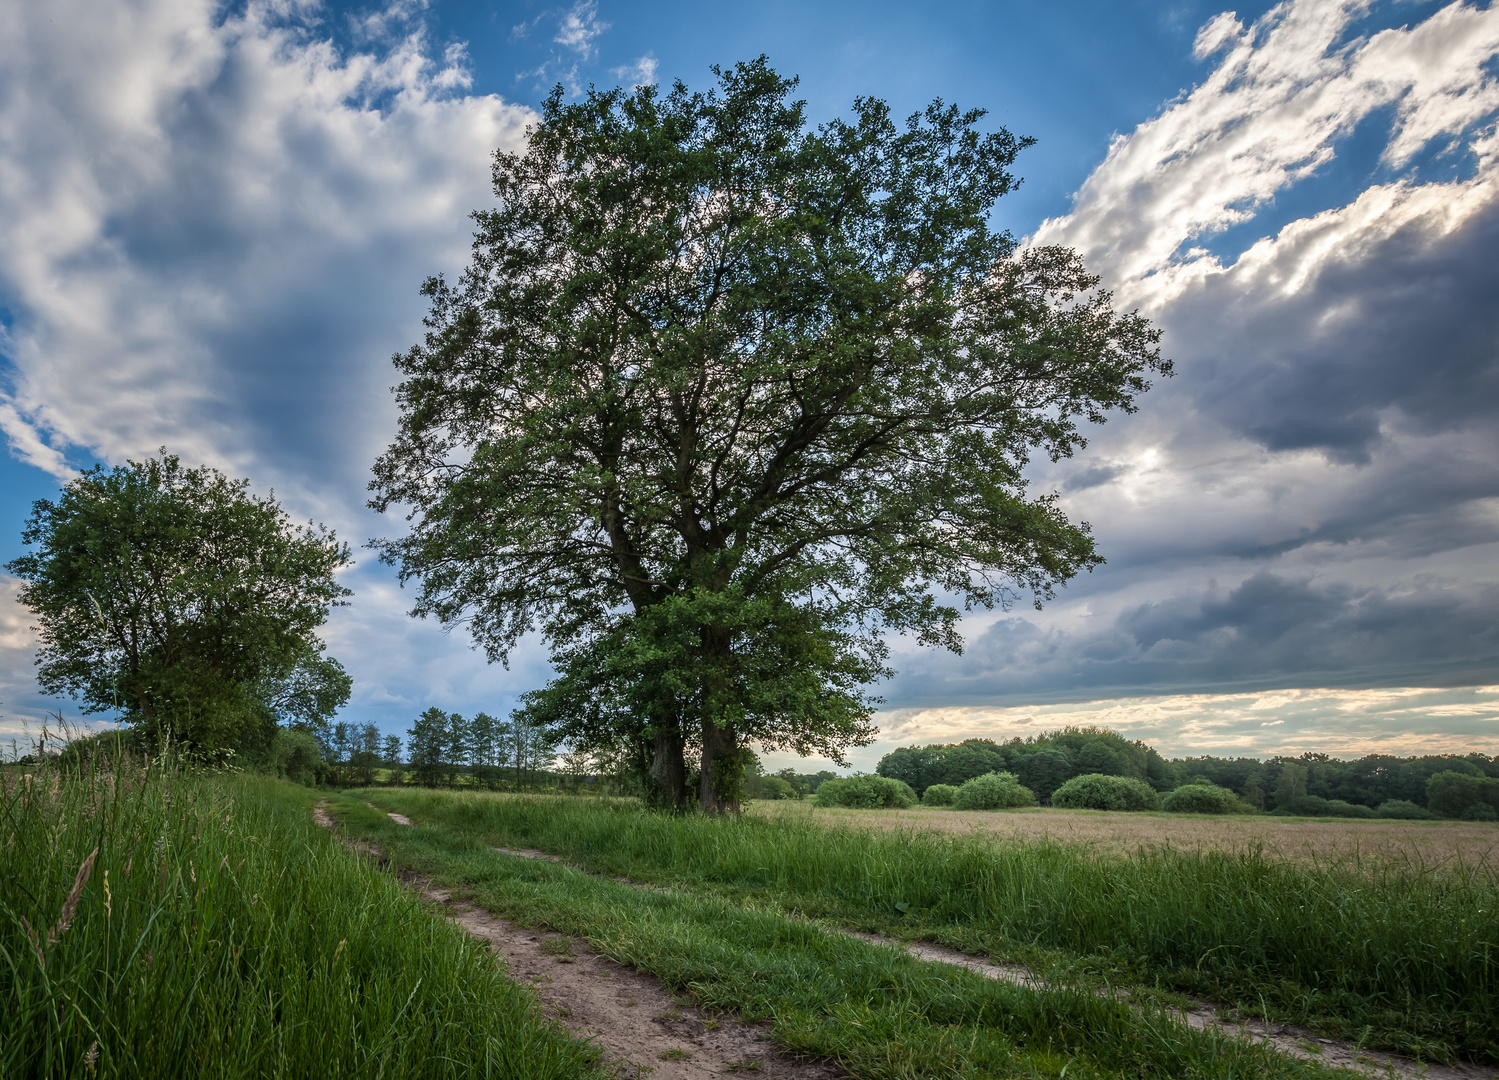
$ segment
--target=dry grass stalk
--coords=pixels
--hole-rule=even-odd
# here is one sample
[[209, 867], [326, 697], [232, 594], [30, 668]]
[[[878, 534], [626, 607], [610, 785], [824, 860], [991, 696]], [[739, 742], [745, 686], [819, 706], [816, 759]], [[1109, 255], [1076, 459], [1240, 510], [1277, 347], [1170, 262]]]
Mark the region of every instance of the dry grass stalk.
[[65, 902], [60, 916], [54, 927], [49, 931], [47, 940], [50, 948], [71, 925], [82, 891], [90, 877], [94, 863], [100, 850], [96, 847], [79, 868], [73, 887]]

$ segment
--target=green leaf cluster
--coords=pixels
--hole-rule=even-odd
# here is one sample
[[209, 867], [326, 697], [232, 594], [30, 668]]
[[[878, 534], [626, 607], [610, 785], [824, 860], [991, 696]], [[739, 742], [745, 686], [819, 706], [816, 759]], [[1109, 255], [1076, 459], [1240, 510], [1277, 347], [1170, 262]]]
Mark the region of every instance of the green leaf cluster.
[[273, 497], [254, 496], [245, 480], [234, 480], [209, 467], [187, 468], [164, 451], [157, 457], [108, 469], [99, 465], [67, 483], [56, 501], [38, 500], [22, 535], [34, 550], [8, 563], [7, 570], [23, 580], [18, 597], [39, 619], [38, 682], [45, 693], [77, 697], [86, 712], [114, 711], [156, 740], [169, 737], [185, 747], [209, 750], [233, 746], [253, 732], [280, 719], [315, 727], [348, 699], [351, 681], [336, 660], [324, 656], [316, 631], [350, 591], [338, 582], [337, 571], [350, 563], [348, 548], [322, 526], [295, 527]]

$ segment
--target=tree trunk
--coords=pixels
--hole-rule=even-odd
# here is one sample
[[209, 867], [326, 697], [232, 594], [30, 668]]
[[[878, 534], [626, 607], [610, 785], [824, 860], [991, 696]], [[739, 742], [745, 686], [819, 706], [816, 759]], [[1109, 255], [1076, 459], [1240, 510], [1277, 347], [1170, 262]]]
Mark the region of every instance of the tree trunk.
[[718, 726], [711, 717], [705, 715], [704, 724], [699, 803], [701, 812], [716, 814], [739, 813], [741, 809], [739, 797], [743, 768], [736, 731], [732, 725]]
[[675, 717], [660, 719], [655, 729], [652, 761], [648, 771], [648, 802], [661, 809], [678, 810], [685, 808], [687, 800], [683, 737], [679, 723]]

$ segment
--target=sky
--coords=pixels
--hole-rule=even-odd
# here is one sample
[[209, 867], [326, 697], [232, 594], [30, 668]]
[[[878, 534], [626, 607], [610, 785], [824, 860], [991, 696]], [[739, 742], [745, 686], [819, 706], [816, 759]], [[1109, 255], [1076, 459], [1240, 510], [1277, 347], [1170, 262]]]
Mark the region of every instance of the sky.
[[[894, 745], [1030, 734], [1066, 723], [1101, 723], [1175, 754], [1499, 752], [1499, 69], [1499, 11], [1492, 4], [1299, 0], [1227, 10], [1217, 3], [543, 3], [53, 0], [0, 5], [0, 562], [18, 556], [29, 506], [85, 467], [142, 458], [161, 446], [271, 489], [296, 518], [325, 522], [358, 548], [351, 605], [335, 611], [324, 636], [356, 681], [344, 718], [401, 734], [424, 707], [502, 713], [549, 676], [544, 647], [530, 641], [504, 666], [488, 665], [463, 634], [406, 616], [412, 598], [361, 544], [403, 528], [364, 507], [370, 466], [394, 434], [391, 355], [420, 337], [422, 280], [466, 265], [473, 210], [491, 205], [487, 162], [495, 148], [518, 149], [545, 93], [651, 82], [708, 86], [712, 68], [763, 55], [799, 83], [814, 124], [845, 114], [857, 95], [882, 97], [901, 115], [939, 99], [990, 110], [985, 123], [1037, 139], [1016, 164], [1024, 184], [995, 207], [994, 222], [1027, 243], [1075, 247], [1122, 305], [1156, 321], [1177, 370], [1070, 459], [1033, 466], [1030, 481], [1091, 527], [1107, 564], [1073, 581], [1041, 612], [1025, 607], [968, 616], [961, 656], [893, 642], [896, 675], [881, 687], [880, 740], [849, 755], [866, 770]], [[13, 578], [0, 575], [0, 740], [78, 705], [41, 696], [31, 675], [36, 640]]]

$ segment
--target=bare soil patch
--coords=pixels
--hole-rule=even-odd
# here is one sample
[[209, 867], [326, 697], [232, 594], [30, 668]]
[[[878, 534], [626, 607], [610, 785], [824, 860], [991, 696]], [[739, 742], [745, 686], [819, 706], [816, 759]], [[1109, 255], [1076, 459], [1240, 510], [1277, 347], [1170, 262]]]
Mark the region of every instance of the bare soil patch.
[[1179, 815], [1050, 809], [1007, 811], [957, 811], [924, 807], [907, 810], [856, 810], [814, 807], [810, 803], [757, 801], [748, 804], [748, 812], [761, 816], [805, 817], [828, 824], [888, 830], [917, 828], [945, 834], [976, 835], [1027, 840], [1048, 839], [1092, 847], [1099, 855], [1117, 855], [1166, 844], [1189, 850], [1247, 851], [1257, 849], [1283, 858], [1327, 863], [1373, 857], [1406, 863], [1424, 870], [1461, 866], [1499, 871], [1499, 824], [1476, 822], [1363, 820]]

